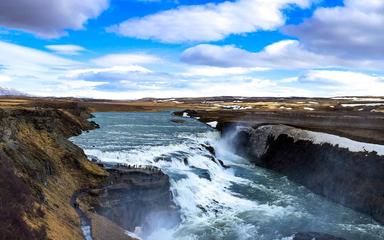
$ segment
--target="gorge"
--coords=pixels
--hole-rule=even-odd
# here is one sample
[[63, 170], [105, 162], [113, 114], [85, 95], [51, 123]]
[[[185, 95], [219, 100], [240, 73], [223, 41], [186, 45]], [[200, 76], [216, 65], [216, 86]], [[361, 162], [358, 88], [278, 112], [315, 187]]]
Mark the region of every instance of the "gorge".
[[21, 105], [1, 107], [1, 194], [3, 223], [8, 222], [12, 228], [1, 228], [3, 239], [72, 239], [279, 239], [382, 239], [384, 235], [382, 200], [383, 145], [365, 143], [330, 134], [320, 133], [280, 124], [244, 125], [244, 121], [229, 121], [214, 112], [189, 111], [175, 112], [167, 109], [168, 105], [143, 112], [142, 106], [119, 106], [124, 112], [100, 112], [98, 107], [90, 112], [89, 103], [69, 101], [48, 101], [40, 100]]

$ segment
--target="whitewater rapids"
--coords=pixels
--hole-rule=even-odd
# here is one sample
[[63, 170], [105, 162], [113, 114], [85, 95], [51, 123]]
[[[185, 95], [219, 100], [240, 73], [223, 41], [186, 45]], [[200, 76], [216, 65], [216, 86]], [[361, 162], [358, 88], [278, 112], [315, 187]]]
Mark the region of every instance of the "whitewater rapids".
[[[176, 240], [237, 239], [241, 240], [256, 239], [264, 240], [279, 239], [287, 239], [295, 233], [312, 231], [322, 232], [349, 239], [384, 239], [384, 227], [374, 222], [371, 218], [331, 202], [290, 181], [285, 177], [264, 169], [253, 166], [246, 160], [232, 153], [230, 142], [221, 138], [218, 132], [193, 118], [176, 118], [180, 121], [170, 121], [175, 118], [170, 112], [146, 113], [95, 113], [95, 120], [102, 128], [81, 135], [72, 139], [77, 144], [82, 147], [88, 156], [110, 163], [124, 163], [132, 165], [149, 165], [161, 168], [171, 178], [171, 189], [176, 204], [180, 207], [182, 222], [174, 229], [158, 229], [145, 238], [145, 240]], [[203, 145], [213, 146], [216, 153], [215, 158]], [[230, 168], [225, 168], [218, 164], [219, 159]], [[154, 219], [155, 222], [163, 219]]]

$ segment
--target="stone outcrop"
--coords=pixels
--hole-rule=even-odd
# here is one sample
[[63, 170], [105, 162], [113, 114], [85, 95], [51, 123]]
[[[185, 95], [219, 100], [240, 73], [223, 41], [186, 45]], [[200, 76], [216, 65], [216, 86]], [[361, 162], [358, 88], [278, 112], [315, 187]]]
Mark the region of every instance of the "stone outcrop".
[[90, 203], [92, 208], [87, 210], [87, 212], [94, 212], [110, 220], [123, 228], [132, 232], [140, 227], [143, 236], [150, 233], [155, 229], [160, 228], [169, 228], [178, 224], [180, 220], [178, 209], [174, 203], [170, 189], [170, 184], [168, 176], [158, 169], [151, 167], [146, 168], [142, 167], [139, 168], [119, 165], [111, 167], [107, 170], [110, 174], [106, 183], [99, 188], [89, 190], [87, 195], [83, 196], [83, 201]]
[[227, 137], [231, 137], [234, 147], [238, 154], [248, 157], [255, 164], [262, 167], [276, 171], [285, 175], [290, 179], [305, 186], [309, 189], [316, 193], [324, 196], [333, 201], [361, 212], [370, 215], [380, 223], [384, 223], [384, 157], [375, 152], [359, 151], [350, 151], [349, 149], [325, 142], [320, 143], [311, 138], [312, 135], [307, 131], [283, 125], [267, 125], [253, 128], [249, 127], [244, 127], [240, 128], [234, 133], [227, 132]]
[[70, 142], [67, 138], [98, 127], [94, 122], [87, 120], [92, 116], [88, 110], [77, 103], [71, 102], [41, 101], [27, 106], [0, 108], [0, 239], [32, 240], [37, 239], [69, 239], [73, 240], [84, 239], [80, 226], [80, 218], [92, 226], [91, 235], [94, 240], [116, 239], [133, 240], [124, 232], [138, 226], [149, 232], [157, 224], [153, 219], [168, 219], [163, 224], [178, 224], [179, 217], [170, 192], [170, 186], [168, 177], [157, 169], [148, 168], [142, 169], [121, 166], [105, 167], [88, 160], [82, 149]]
[[108, 174], [101, 168], [89, 162], [81, 149], [67, 140], [68, 137], [79, 134], [83, 131], [95, 128], [97, 125], [86, 120], [91, 116], [87, 110], [74, 103], [69, 103], [58, 106], [54, 105], [50, 106], [0, 108], [0, 226], [0, 239], [82, 239], [78, 216], [70, 204], [70, 198], [75, 190], [86, 187], [96, 186], [102, 183]]

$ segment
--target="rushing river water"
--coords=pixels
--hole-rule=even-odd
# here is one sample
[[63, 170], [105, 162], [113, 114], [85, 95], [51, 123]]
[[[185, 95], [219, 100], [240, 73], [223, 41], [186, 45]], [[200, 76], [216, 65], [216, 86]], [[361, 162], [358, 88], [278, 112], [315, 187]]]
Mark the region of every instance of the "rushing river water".
[[[172, 190], [176, 204], [180, 207], [182, 222], [175, 229], [159, 229], [145, 240], [191, 239], [210, 240], [261, 239], [259, 240], [288, 239], [295, 233], [312, 231], [326, 233], [352, 240], [384, 239], [384, 227], [377, 224], [368, 217], [333, 203], [320, 196], [313, 194], [305, 188], [290, 181], [286, 177], [252, 165], [245, 159], [233, 154], [225, 139], [221, 139], [218, 132], [194, 119], [183, 118], [184, 123], [177, 123], [170, 120], [175, 119], [170, 112], [148, 113], [136, 113], [96, 113], [94, 120], [102, 127], [71, 139], [77, 144], [82, 147], [87, 155], [95, 156], [104, 162], [115, 162], [136, 165], [151, 165], [159, 167], [170, 176]], [[207, 143], [215, 147], [217, 158], [230, 168], [226, 169], [210, 159], [208, 150], [200, 146]]]

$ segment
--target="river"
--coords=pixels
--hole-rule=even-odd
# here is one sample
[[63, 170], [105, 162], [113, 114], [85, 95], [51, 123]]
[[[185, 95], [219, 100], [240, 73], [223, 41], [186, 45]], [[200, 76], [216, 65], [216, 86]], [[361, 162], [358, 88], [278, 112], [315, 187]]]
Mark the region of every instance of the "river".
[[[182, 222], [174, 229], [158, 229], [144, 240], [168, 240], [172, 239], [183, 240], [191, 239], [202, 240], [235, 240], [257, 239], [264, 240], [280, 239], [289, 240], [294, 233], [314, 231], [326, 233], [352, 240], [375, 240], [384, 239], [384, 227], [376, 223], [369, 217], [329, 201], [322, 197], [312, 193], [304, 187], [290, 181], [285, 177], [268, 170], [251, 165], [248, 160], [233, 154], [227, 139], [221, 139], [218, 132], [195, 119], [174, 117], [170, 111], [162, 112], [95, 113], [94, 120], [102, 127], [70, 139], [85, 150], [87, 155], [96, 157], [106, 163], [126, 163], [132, 165], [152, 165], [160, 168], [171, 178], [171, 189], [176, 204], [180, 207]], [[214, 146], [216, 157], [213, 162], [209, 151], [202, 144]], [[219, 159], [230, 168], [224, 168], [217, 163]], [[181, 123], [172, 121], [174, 119], [185, 121]]]

